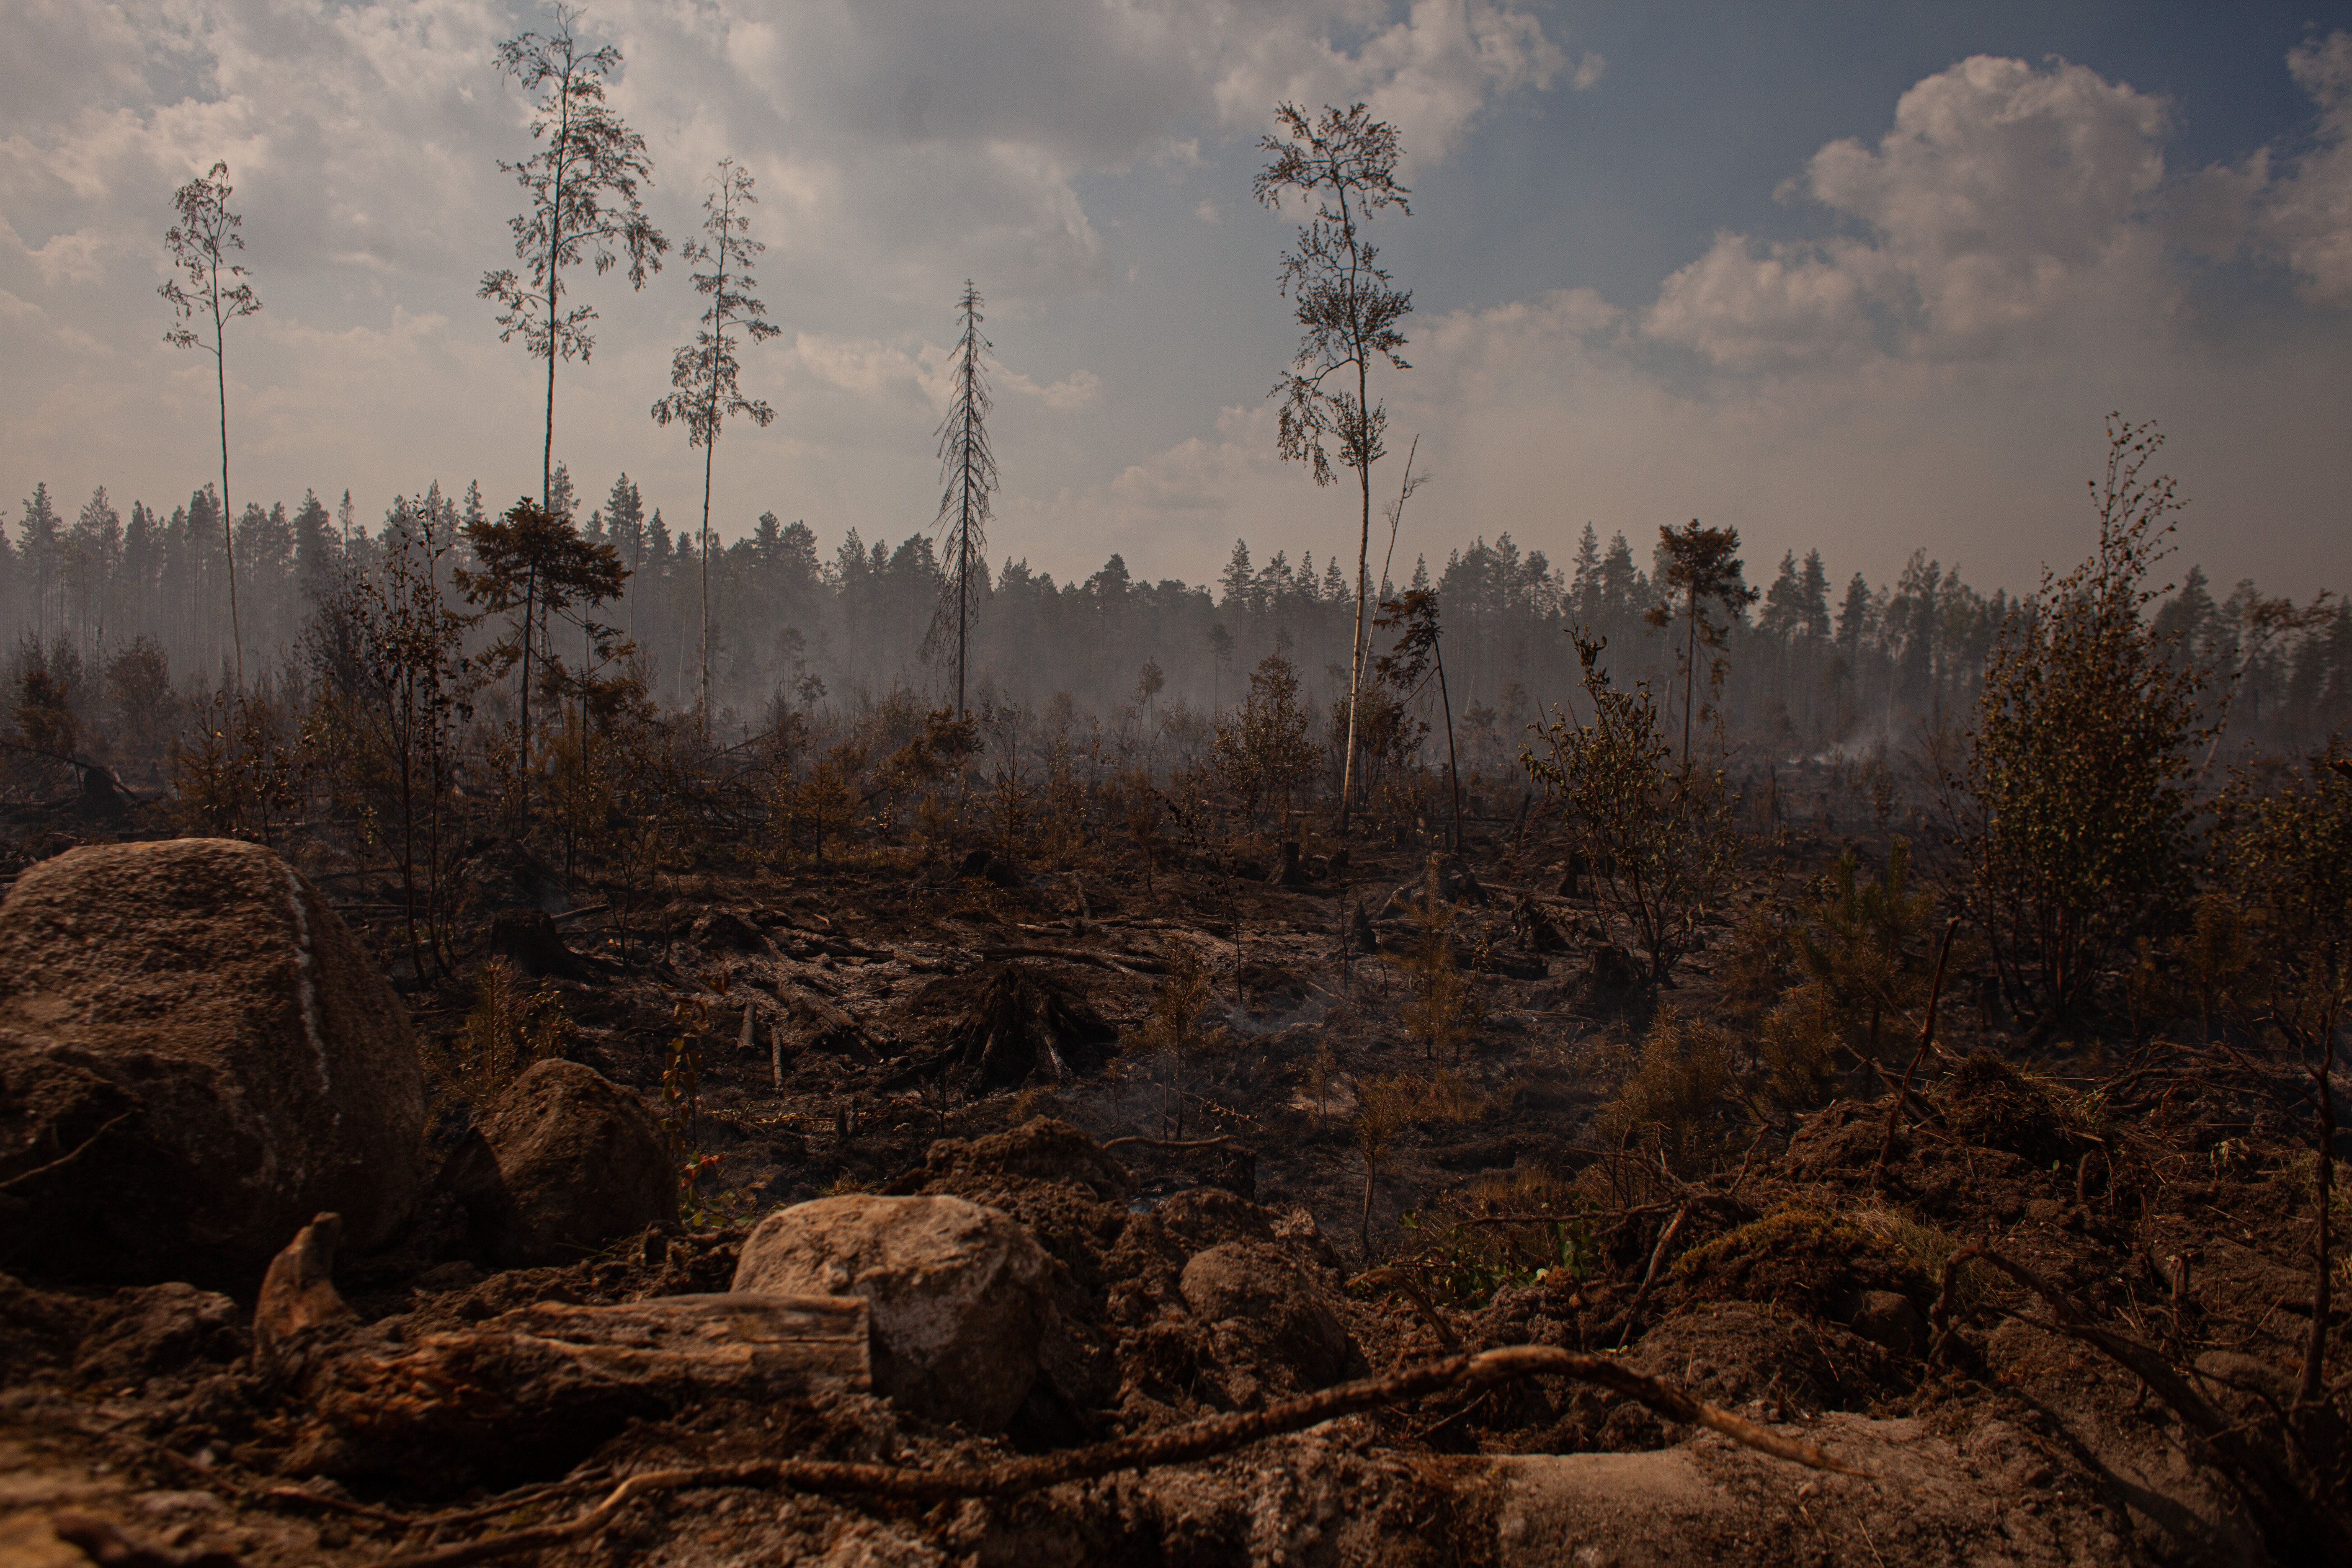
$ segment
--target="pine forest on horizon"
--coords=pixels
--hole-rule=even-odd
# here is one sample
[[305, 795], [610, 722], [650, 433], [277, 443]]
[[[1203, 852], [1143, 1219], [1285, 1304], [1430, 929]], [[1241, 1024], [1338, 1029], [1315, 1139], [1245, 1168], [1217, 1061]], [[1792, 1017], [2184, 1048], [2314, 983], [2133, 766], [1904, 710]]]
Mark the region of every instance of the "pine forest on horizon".
[[[1258, 553], [1240, 540], [1215, 584], [1141, 580], [1116, 554], [1085, 581], [1061, 584], [1015, 556], [974, 575], [972, 708], [1064, 709], [1161, 756], [1198, 749], [1215, 714], [1238, 703], [1259, 660], [1281, 653], [1296, 667], [1308, 710], [1326, 717], [1344, 697], [1351, 592], [1339, 553]], [[68, 520], [44, 485], [0, 534], [0, 636], [7, 639], [12, 710], [36, 668], [59, 683], [83, 738], [138, 782], [160, 783], [173, 725], [229, 681], [230, 649], [216, 491], [206, 485], [167, 513], [134, 500], [127, 519], [101, 487]], [[1918, 552], [1894, 584], [1837, 583], [1818, 552], [1784, 557], [1753, 607], [1730, 618], [1721, 704], [1727, 743], [1756, 765], [1906, 742], [1921, 723], [1967, 712], [2011, 595], [1981, 593]], [[773, 729], [781, 713], [846, 716], [891, 704], [953, 704], [953, 666], [926, 637], [947, 579], [929, 533], [868, 546], [854, 528], [828, 552], [808, 525], [769, 513], [711, 557], [712, 664], [717, 737], [737, 741]], [[1520, 548], [1508, 531], [1457, 548], [1435, 569], [1423, 558], [1377, 584], [1379, 599], [1432, 587], [1439, 605], [1466, 776], [1513, 772], [1526, 726], [1575, 690], [1574, 626], [1600, 631], [1614, 677], [1672, 685], [1675, 634], [1646, 623], [1666, 568], [1654, 546], [1644, 563], [1622, 532], [1603, 543], [1589, 524], [1570, 563]], [[434, 485], [367, 521], [351, 501], [247, 502], [235, 528], [249, 673], [287, 697], [299, 695], [316, 611], [347, 575], [365, 575], [430, 515], [457, 543], [438, 577], [453, 610], [464, 523], [488, 510], [476, 489], [453, 498]], [[2221, 595], [2191, 566], [2155, 616], [2210, 668], [2242, 674], [2231, 733], [2273, 750], [2324, 735], [2352, 718], [2352, 605], [2269, 636], [2263, 595], [2249, 582]], [[630, 575], [620, 598], [594, 612], [635, 646], [631, 663], [657, 705], [686, 712], [696, 703], [700, 564], [691, 527], [674, 528], [624, 474], [587, 512], [583, 538], [613, 546]], [[569, 472], [558, 466], [556, 500], [576, 510]], [[508, 712], [494, 687], [484, 711]]]

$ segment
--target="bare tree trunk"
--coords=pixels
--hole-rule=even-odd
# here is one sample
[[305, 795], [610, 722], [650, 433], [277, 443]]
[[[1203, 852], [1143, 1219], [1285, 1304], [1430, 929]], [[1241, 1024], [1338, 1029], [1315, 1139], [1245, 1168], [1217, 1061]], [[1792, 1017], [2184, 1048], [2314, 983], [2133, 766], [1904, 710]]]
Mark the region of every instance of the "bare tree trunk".
[[1695, 673], [1696, 628], [1697, 612], [1697, 600], [1695, 592], [1686, 603], [1685, 683], [1682, 762], [1685, 767], [1688, 762]]
[[972, 375], [971, 351], [967, 351], [965, 378], [965, 423], [962, 459], [962, 479], [960, 507], [958, 599], [959, 608], [957, 669], [959, 718], [966, 712], [966, 675], [968, 665], [968, 612], [970, 595], [970, 548], [973, 489], [972, 458], [976, 410], [972, 405]]
[[1356, 605], [1351, 646], [1349, 698], [1339, 827], [1339, 836], [1344, 839], [1348, 833], [1352, 805], [1352, 791], [1367, 603], [1370, 505], [1370, 476], [1368, 464], [1360, 468], [1362, 504]]
[[706, 433], [706, 470], [700, 537], [701, 621], [699, 721], [703, 737], [707, 742], [710, 732], [710, 501], [716, 431], [715, 422]]
[[1453, 821], [1453, 850], [1458, 857], [1463, 851], [1462, 821], [1463, 807], [1461, 785], [1447, 685], [1443, 665], [1442, 644], [1435, 650], [1436, 670], [1440, 683], [1447, 731], [1449, 769], [1452, 777]]
[[2317, 1089], [2318, 1128], [2315, 1170], [2317, 1217], [2313, 1310], [2296, 1397], [2298, 1405], [2320, 1401], [2326, 1389], [2325, 1364], [2327, 1323], [2330, 1308], [2330, 1205], [2332, 1198], [2336, 1120], [2331, 1081], [2336, 1047], [2336, 1008], [2330, 1005], [2322, 1016]]
[[226, 419], [225, 336], [218, 300], [216, 270], [214, 282], [214, 310], [215, 323], [216, 381], [222, 456], [222, 506], [225, 550], [230, 596], [233, 648], [238, 689], [243, 689], [241, 623], [237, 605], [234, 538], [234, 514], [229, 497], [229, 450]]
[[527, 574], [525, 605], [520, 631], [522, 646], [519, 718], [520, 730], [518, 760], [518, 829], [527, 826], [528, 821], [530, 750], [530, 699], [532, 647], [536, 630], [536, 567]]

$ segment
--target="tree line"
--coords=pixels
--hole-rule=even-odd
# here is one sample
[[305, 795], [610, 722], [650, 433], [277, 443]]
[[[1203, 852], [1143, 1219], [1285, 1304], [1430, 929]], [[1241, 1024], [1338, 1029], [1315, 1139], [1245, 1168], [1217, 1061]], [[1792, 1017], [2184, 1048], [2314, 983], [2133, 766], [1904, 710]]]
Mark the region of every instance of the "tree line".
[[[1465, 769], [1500, 772], [1546, 709], [1574, 700], [1581, 676], [1570, 629], [1586, 626], [1604, 642], [1600, 663], [1622, 687], [1646, 680], [1724, 743], [1785, 760], [1906, 744], [1918, 727], [1957, 721], [1975, 703], [2000, 625], [2033, 598], [1979, 590], [1919, 552], [1891, 582], [1833, 581], [1820, 551], [1790, 554], [1755, 589], [1738, 562], [1709, 609], [1722, 646], [1699, 649], [1722, 667], [1712, 700], [1698, 670], [1688, 700], [1675, 673], [1693, 642], [1686, 598], [1664, 616], [1676, 563], [1659, 540], [1640, 559], [1622, 531], [1603, 544], [1590, 525], [1565, 563], [1500, 533], [1380, 574], [1374, 602], [1425, 592], [1433, 599]], [[1076, 711], [1181, 731], [1243, 700], [1248, 674], [1271, 654], [1287, 660], [1319, 725], [1343, 722], [1355, 597], [1340, 556], [1255, 551], [1240, 540], [1213, 583], [1144, 579], [1116, 554], [1088, 576], [1063, 582], [1015, 557], [971, 574], [970, 692], [974, 704], [1042, 706], [1065, 692]], [[13, 651], [12, 701], [34, 667], [60, 671], [89, 736], [114, 728], [108, 670], [124, 658], [186, 704], [235, 683], [217, 490], [207, 483], [169, 511], [134, 500], [126, 513], [102, 486], [68, 516], [44, 484], [0, 528], [0, 634]], [[923, 703], [953, 703], [956, 661], [929, 631], [952, 575], [927, 533], [868, 545], [853, 527], [825, 550], [814, 529], [770, 511], [707, 557], [713, 724], [735, 739], [772, 727], [777, 711], [850, 710], [903, 690]], [[2352, 720], [2352, 609], [2338, 602], [2299, 608], [2243, 581], [2223, 594], [2191, 566], [2151, 613], [2182, 657], [2230, 674], [2229, 694], [2206, 699], [2234, 733], [2284, 749]], [[315, 617], [347, 581], [378, 572], [425, 510], [450, 511], [441, 595], [458, 608], [457, 572], [480, 568], [468, 535], [494, 520], [477, 486], [453, 498], [432, 486], [363, 521], [350, 495], [246, 506], [232, 529], [249, 669], [268, 672], [299, 658]], [[698, 528], [675, 529], [625, 473], [613, 479], [577, 531], [583, 546], [611, 549], [625, 576], [595, 615], [656, 704], [689, 711], [701, 704], [705, 574]], [[168, 734], [124, 731], [124, 760], [160, 768]], [[562, 463], [552, 475], [559, 509], [583, 506]], [[1434, 717], [1433, 687], [1415, 710]]]

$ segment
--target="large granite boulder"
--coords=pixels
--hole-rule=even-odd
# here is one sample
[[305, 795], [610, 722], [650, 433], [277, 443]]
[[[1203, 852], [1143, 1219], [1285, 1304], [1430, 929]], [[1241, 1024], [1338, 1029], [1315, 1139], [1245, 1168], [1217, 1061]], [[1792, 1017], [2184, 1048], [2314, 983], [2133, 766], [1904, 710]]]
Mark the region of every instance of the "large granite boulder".
[[499, 1268], [538, 1267], [573, 1262], [619, 1238], [677, 1221], [677, 1182], [656, 1126], [636, 1096], [581, 1063], [545, 1059], [526, 1069], [492, 1103], [474, 1136], [455, 1155], [442, 1180], [467, 1211], [474, 1248], [483, 1260]]
[[1038, 1372], [1038, 1345], [1051, 1308], [1052, 1262], [1027, 1228], [1000, 1211], [955, 1197], [851, 1194], [798, 1205], [765, 1219], [744, 1242], [732, 1290], [781, 1296], [859, 1296], [868, 1300], [874, 1387], [910, 1412], [959, 1422], [976, 1433], [998, 1430], [1019, 1410]]
[[81, 847], [26, 869], [0, 906], [0, 1268], [37, 1277], [128, 1285], [183, 1279], [250, 1291], [275, 1252], [318, 1211], [340, 1211], [355, 1250], [384, 1241], [410, 1217], [425, 1179], [422, 1076], [405, 1014], [374, 964], [319, 893], [268, 848], [227, 839], [184, 840]]

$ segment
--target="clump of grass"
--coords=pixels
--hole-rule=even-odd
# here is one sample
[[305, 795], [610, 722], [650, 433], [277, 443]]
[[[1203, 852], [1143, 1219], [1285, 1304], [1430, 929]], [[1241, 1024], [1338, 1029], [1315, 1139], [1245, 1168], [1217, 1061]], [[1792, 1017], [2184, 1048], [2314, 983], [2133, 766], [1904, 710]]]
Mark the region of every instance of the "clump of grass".
[[1141, 1026], [1121, 1032], [1121, 1049], [1133, 1057], [1166, 1053], [1170, 1068], [1162, 1086], [1161, 1137], [1179, 1140], [1183, 1136], [1184, 1075], [1188, 1064], [1226, 1050], [1232, 1041], [1223, 1026], [1202, 1025], [1214, 1004], [1210, 972], [1198, 951], [1185, 944], [1175, 951], [1167, 974], [1156, 984], [1150, 1010]]
[[1506, 1174], [1481, 1175], [1463, 1189], [1455, 1201], [1462, 1209], [1475, 1215], [1566, 1214], [1584, 1205], [1578, 1189], [1544, 1165], [1517, 1166]]
[[1440, 1068], [1431, 1076], [1413, 1110], [1413, 1120], [1423, 1124], [1437, 1123], [1459, 1124], [1476, 1120], [1489, 1108], [1486, 1098], [1477, 1093], [1460, 1073], [1449, 1068]]
[[[1853, 1211], [1847, 1216], [1856, 1228], [1882, 1242], [1917, 1270], [1931, 1289], [1938, 1289], [1946, 1262], [1964, 1244], [1938, 1228], [1887, 1207], [1874, 1205]], [[1955, 1301], [1960, 1310], [1973, 1310], [1993, 1298], [1999, 1289], [2000, 1276], [1979, 1261], [1971, 1260], [1962, 1265], [1956, 1280]]]
[[432, 1080], [478, 1110], [486, 1110], [521, 1073], [539, 1061], [563, 1058], [577, 1039], [577, 1026], [565, 1012], [560, 994], [549, 987], [527, 992], [521, 973], [505, 958], [492, 958], [482, 965], [477, 976], [476, 1003], [455, 1039], [425, 1041], [419, 1055]]
[[1645, 1037], [1636, 1068], [1600, 1118], [1601, 1131], [1612, 1144], [1664, 1154], [1671, 1167], [1685, 1174], [1701, 1173], [1723, 1157], [1733, 1133], [1726, 1101], [1736, 1087], [1731, 1047], [1719, 1033], [1670, 1005], [1660, 1010]]
[[1402, 1019], [1407, 1037], [1423, 1044], [1429, 1063], [1448, 1059], [1458, 1068], [1471, 1038], [1484, 1018], [1484, 1005], [1456, 961], [1453, 931], [1460, 908], [1442, 898], [1441, 858], [1433, 852], [1428, 858], [1421, 895], [1410, 910], [1417, 935], [1412, 950], [1400, 963], [1411, 979], [1412, 994], [1402, 1009]]
[[1483, 1177], [1442, 1200], [1428, 1214], [1406, 1214], [1401, 1223], [1413, 1239], [1399, 1264], [1410, 1269], [1433, 1300], [1450, 1307], [1476, 1308], [1505, 1288], [1541, 1285], [1557, 1276], [1580, 1280], [1594, 1273], [1600, 1254], [1589, 1216], [1592, 1205], [1549, 1171], [1540, 1167], [1522, 1167], [1507, 1174]]
[[1811, 1110], [1827, 1102], [1836, 1089], [1841, 1071], [1838, 1058], [1840, 1039], [1835, 1021], [1818, 986], [1799, 986], [1763, 1016], [1758, 1054], [1766, 1073], [1764, 1087], [1777, 1103], [1790, 1110]]
[[1042, 1084], [1031, 1085], [1019, 1090], [1014, 1097], [1012, 1108], [1013, 1125], [1020, 1125], [1035, 1117], [1052, 1116], [1062, 1108], [1055, 1085]]
[[[1898, 1211], [1877, 1205], [1843, 1211], [1797, 1201], [1686, 1252], [1674, 1266], [1674, 1278], [1686, 1282], [1711, 1281], [1729, 1293], [1753, 1300], [1780, 1300], [1807, 1310], [1834, 1312], [1857, 1289], [1893, 1289], [1922, 1304], [1936, 1299], [1946, 1262], [1962, 1245], [1952, 1237]], [[1994, 1297], [1999, 1277], [1979, 1261], [1962, 1267], [1956, 1281], [1956, 1303], [1971, 1310]]]

